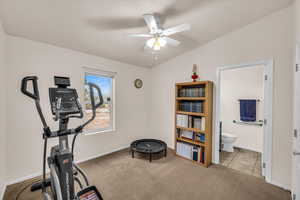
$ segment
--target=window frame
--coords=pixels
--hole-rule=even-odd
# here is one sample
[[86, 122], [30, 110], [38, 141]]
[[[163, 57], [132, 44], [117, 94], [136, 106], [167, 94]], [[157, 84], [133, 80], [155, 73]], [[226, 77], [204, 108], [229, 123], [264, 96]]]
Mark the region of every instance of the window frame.
[[[111, 105], [110, 120], [110, 126], [107, 128], [101, 128], [93, 130], [85, 130], [84, 129], [83, 134], [88, 135], [92, 135], [100, 133], [104, 133], [113, 132], [116, 130], [115, 125], [115, 85], [116, 73], [114, 72], [105, 71], [96, 69], [86, 68], [84, 66], [84, 80], [83, 89], [85, 86], [85, 80], [87, 75], [98, 76], [110, 78], [112, 79], [112, 87], [110, 105]], [[84, 111], [86, 115], [86, 102], [84, 102]], [[83, 92], [84, 94], [84, 89]]]

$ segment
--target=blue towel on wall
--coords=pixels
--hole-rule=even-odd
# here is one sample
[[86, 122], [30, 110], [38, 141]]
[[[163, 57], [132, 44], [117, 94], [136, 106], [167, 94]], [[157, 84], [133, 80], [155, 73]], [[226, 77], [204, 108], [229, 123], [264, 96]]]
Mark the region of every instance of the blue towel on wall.
[[246, 100], [240, 100], [240, 120], [243, 121], [248, 122], [252, 122], [256, 121], [256, 100], [248, 99]]

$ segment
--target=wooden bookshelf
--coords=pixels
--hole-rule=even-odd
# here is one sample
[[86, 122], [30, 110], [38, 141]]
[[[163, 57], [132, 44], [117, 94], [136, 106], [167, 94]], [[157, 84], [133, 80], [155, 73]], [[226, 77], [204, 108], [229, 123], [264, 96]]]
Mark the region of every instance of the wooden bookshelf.
[[188, 115], [195, 116], [200, 116], [204, 117], [207, 115], [204, 113], [190, 112], [180, 111], [175, 112], [178, 114]]
[[177, 141], [185, 142], [188, 143], [199, 146], [205, 147], [205, 143], [200, 142], [196, 141], [186, 138], [181, 137], [177, 137]]
[[190, 128], [184, 127], [176, 126], [177, 129], [180, 129], [194, 132], [200, 133], [204, 133], [205, 135], [205, 130], [201, 130], [196, 128]]
[[184, 100], [193, 101], [206, 100], [206, 98], [204, 97], [177, 97], [176, 100]]
[[[213, 90], [213, 83], [210, 81], [199, 81], [197, 82], [193, 82], [177, 83], [175, 87], [176, 87], [175, 108], [175, 152], [177, 156], [190, 160], [194, 163], [207, 167], [211, 165], [212, 155], [212, 128]], [[177, 142], [185, 143], [193, 146], [200, 149], [204, 152], [204, 159], [196, 161], [186, 158], [182, 156], [177, 153]], [[182, 106], [183, 102], [188, 105], [193, 102], [195, 104], [202, 105], [200, 111], [202, 112], [195, 112], [195, 110], [185, 110], [182, 108], [187, 108]], [[186, 115], [189, 121], [189, 125], [184, 127], [177, 124], [177, 115]], [[205, 126], [200, 128], [194, 128], [193, 125], [194, 118], [200, 118], [201, 120], [205, 119], [202, 125]], [[201, 93], [188, 93], [188, 95], [182, 92], [182, 88], [184, 92], [185, 91], [193, 88], [201, 88]], [[193, 139], [191, 139], [181, 136], [182, 131], [188, 131], [193, 133]], [[195, 136], [199, 134], [204, 134], [205, 141], [198, 141]], [[200, 154], [200, 152], [197, 153]]]

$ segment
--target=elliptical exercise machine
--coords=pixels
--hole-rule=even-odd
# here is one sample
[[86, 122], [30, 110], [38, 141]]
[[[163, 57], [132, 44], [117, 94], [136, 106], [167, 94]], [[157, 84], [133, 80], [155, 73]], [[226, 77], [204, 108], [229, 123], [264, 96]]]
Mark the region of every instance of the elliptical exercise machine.
[[[83, 111], [78, 99], [78, 95], [76, 89], [68, 88], [70, 85], [70, 79], [67, 77], [54, 77], [56, 88], [49, 88], [49, 96], [52, 112], [55, 121], [59, 121], [59, 131], [51, 131], [45, 120], [40, 104], [40, 99], [37, 80], [39, 79], [35, 76], [28, 76], [23, 79], [21, 89], [22, 93], [35, 100], [37, 110], [43, 125], [44, 152], [43, 155], [43, 178], [41, 182], [32, 185], [31, 190], [32, 192], [41, 188], [44, 200], [104, 200], [95, 186], [90, 186], [87, 177], [82, 169], [73, 162], [74, 158], [73, 152], [76, 138], [86, 125], [93, 121], [96, 115], [96, 109], [103, 104], [103, 97], [100, 89], [96, 84], [89, 83], [89, 88], [92, 111], [92, 117], [88, 121], [74, 129], [68, 129], [68, 123], [70, 118], [83, 118]], [[59, 144], [51, 148], [50, 156], [47, 158], [48, 166], [50, 170], [50, 178], [46, 179], [46, 165], [47, 143], [47, 139], [59, 137]], [[72, 143], [72, 147], [70, 152], [68, 139], [68, 135], [74, 135]], [[31, 92], [27, 89], [27, 85], [30, 80], [33, 86], [33, 92]], [[76, 193], [75, 190], [75, 182], [79, 185], [80, 191]], [[99, 103], [97, 103], [94, 94], [95, 89], [98, 94]], [[51, 195], [46, 191], [47, 187], [51, 187], [52, 195]], [[82, 183], [79, 177], [80, 174], [83, 178], [85, 184]]]

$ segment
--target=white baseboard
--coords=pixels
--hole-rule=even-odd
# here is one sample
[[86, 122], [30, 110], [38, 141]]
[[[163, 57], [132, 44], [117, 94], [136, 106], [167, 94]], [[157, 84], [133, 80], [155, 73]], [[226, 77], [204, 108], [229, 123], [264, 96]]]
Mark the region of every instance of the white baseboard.
[[263, 153], [259, 151], [258, 151], [255, 149], [250, 148], [246, 147], [242, 147], [237, 145], [234, 145], [234, 147], [246, 150], [253, 151], [259, 153]]
[[172, 146], [168, 146], [167, 144], [168, 149], [174, 150], [176, 149]]
[[3, 200], [6, 189], [7, 184], [4, 184], [0, 185], [0, 200]]
[[89, 157], [88, 158], [76, 161], [74, 162], [77, 164], [81, 163], [94, 159], [107, 155], [123, 150], [129, 148], [129, 145], [128, 145], [121, 147], [109, 152], [107, 152], [97, 155]]
[[271, 184], [281, 188], [288, 191], [292, 191], [291, 190], [290, 186], [284, 185], [275, 181], [272, 180], [270, 183]]
[[[42, 175], [42, 172], [38, 172], [31, 174], [27, 176], [21, 177], [8, 182], [7, 183], [6, 185], [8, 185], [6, 186], [18, 183], [34, 178]], [[49, 171], [47, 170], [46, 172], [48, 173]]]
[[[107, 155], [114, 153], [118, 151], [125, 150], [123, 149], [129, 148], [129, 145], [127, 145], [122, 147], [121, 147], [109, 152], [107, 152], [97, 155], [86, 158], [81, 160], [75, 161], [76, 165], [77, 164], [84, 162], [101, 157]], [[14, 180], [8, 182], [6, 185], [10, 185], [22, 182], [42, 175], [42, 174], [41, 170], [40, 172], [37, 172], [30, 175], [18, 178]], [[49, 169], [47, 169], [46, 172], [47, 174], [49, 171]]]

